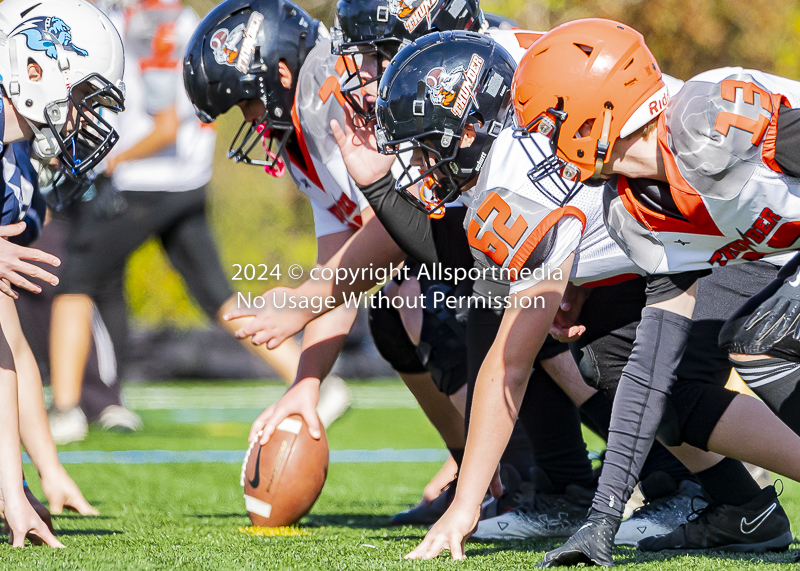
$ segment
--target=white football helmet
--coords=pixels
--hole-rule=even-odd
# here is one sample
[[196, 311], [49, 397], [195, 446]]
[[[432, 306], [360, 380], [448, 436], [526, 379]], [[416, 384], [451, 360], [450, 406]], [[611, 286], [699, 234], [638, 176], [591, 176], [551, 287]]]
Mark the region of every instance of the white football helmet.
[[[107, 17], [87, 0], [4, 0], [0, 4], [0, 84], [18, 113], [24, 117], [34, 132], [32, 147], [35, 155], [44, 160], [57, 156], [69, 175], [81, 175], [98, 164], [118, 140], [118, 135], [102, 116], [103, 108], [117, 113], [124, 109], [124, 85], [122, 81], [124, 65], [123, 46], [119, 34]], [[29, 67], [33, 63], [41, 69], [41, 77], [29, 78]]]

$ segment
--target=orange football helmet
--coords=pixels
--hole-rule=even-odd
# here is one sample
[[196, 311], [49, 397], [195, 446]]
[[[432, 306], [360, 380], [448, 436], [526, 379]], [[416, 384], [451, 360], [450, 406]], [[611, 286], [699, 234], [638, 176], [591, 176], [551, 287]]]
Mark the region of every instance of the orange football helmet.
[[520, 128], [550, 137], [555, 158], [543, 164], [539, 178], [555, 172], [567, 179], [585, 181], [600, 174], [603, 164], [607, 162], [616, 139], [632, 133], [660, 114], [666, 106], [668, 95], [660, 70], [642, 35], [626, 25], [606, 19], [583, 19], [566, 23], [553, 29], [531, 45], [519, 64], [513, 79], [512, 94], [518, 124]]

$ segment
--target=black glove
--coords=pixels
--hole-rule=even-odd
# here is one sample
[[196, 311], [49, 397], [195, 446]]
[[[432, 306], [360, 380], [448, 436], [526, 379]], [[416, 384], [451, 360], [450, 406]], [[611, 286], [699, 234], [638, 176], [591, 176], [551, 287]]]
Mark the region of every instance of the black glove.
[[758, 307], [744, 324], [744, 329], [751, 332], [753, 339], [758, 345], [766, 350], [776, 345], [786, 337], [790, 337], [795, 341], [800, 341], [800, 297], [800, 267], [797, 272], [789, 279], [785, 280], [783, 284], [770, 298], [766, 300]]
[[580, 563], [609, 567], [613, 567], [612, 549], [615, 537], [622, 519], [590, 510], [586, 523], [562, 546], [546, 553], [543, 561], [539, 563], [536, 567], [572, 566]]

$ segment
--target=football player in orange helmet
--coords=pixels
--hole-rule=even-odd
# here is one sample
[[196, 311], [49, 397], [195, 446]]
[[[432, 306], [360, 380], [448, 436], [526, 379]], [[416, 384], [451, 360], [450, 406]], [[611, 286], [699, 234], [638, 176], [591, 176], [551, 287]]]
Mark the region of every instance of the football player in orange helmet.
[[[694, 307], [697, 279], [716, 267], [797, 249], [800, 185], [793, 104], [800, 105], [800, 83], [742, 68], [715, 69], [690, 80], [675, 98], [669, 100], [658, 64], [639, 33], [615, 21], [588, 19], [563, 24], [541, 38], [528, 51], [515, 74], [513, 98], [519, 127], [549, 137], [553, 156], [539, 163], [531, 174], [535, 182], [555, 174], [589, 185], [604, 184], [605, 219], [611, 235], [638, 266], [648, 273], [648, 301], [631, 358], [620, 381], [606, 463], [588, 523], [562, 547], [546, 555], [543, 566], [589, 562], [610, 565], [610, 538], [640, 469], [643, 455], [653, 440], [687, 335]], [[780, 289], [771, 299], [759, 298], [760, 307], [746, 307], [745, 326], [728, 335], [730, 347], [760, 359], [759, 365], [775, 368], [775, 375], [757, 378], [751, 387], [764, 393], [764, 400], [790, 426], [797, 423], [783, 405], [800, 383], [800, 368], [792, 319], [782, 317], [795, 299], [789, 279], [800, 262], [787, 266], [770, 293]], [[785, 391], [766, 391], [778, 381]], [[773, 362], [778, 355], [796, 363]]]

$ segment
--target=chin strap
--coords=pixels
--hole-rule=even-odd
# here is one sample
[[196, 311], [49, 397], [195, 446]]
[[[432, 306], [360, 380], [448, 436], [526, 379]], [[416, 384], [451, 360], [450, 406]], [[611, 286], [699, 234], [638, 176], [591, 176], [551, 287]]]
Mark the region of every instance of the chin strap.
[[610, 102], [606, 102], [603, 114], [603, 126], [601, 136], [597, 144], [595, 168], [594, 177], [599, 177], [600, 175], [605, 161], [609, 146], [609, 137], [613, 106]]
[[60, 149], [57, 143], [57, 139], [50, 128], [46, 127], [40, 130], [33, 122], [26, 118], [24, 118], [35, 135], [31, 143], [31, 149], [37, 158], [46, 162], [57, 156]]

